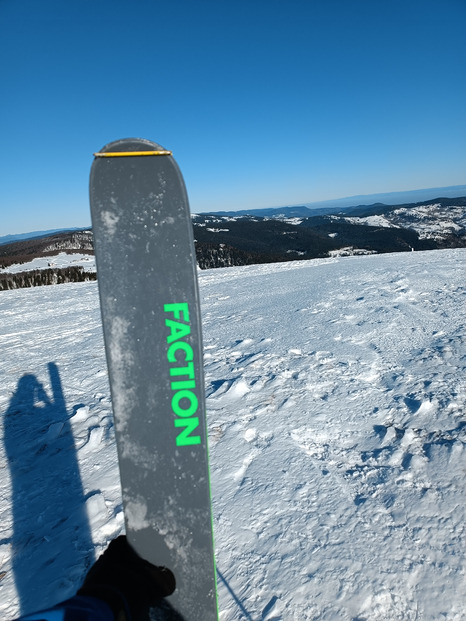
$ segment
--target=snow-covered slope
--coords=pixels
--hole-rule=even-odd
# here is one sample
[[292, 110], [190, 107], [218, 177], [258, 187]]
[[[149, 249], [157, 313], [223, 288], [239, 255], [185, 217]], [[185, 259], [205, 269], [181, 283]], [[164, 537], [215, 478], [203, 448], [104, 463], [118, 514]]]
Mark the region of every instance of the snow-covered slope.
[[[466, 618], [465, 577], [466, 407], [465, 249], [263, 265], [201, 272], [206, 378], [221, 620], [457, 620]], [[30, 611], [68, 596], [76, 589], [88, 565], [123, 528], [123, 524], [109, 392], [95, 282], [1, 292], [0, 297], [2, 361], [0, 407], [4, 419], [0, 455], [0, 617], [10, 619], [20, 610]]]
[[460, 233], [464, 234], [466, 227], [466, 208], [463, 206], [455, 206], [443, 207], [438, 203], [411, 208], [401, 208], [394, 210], [391, 216], [392, 223], [412, 229], [418, 232], [421, 239], [435, 239], [440, 240], [453, 233]]
[[[393, 210], [387, 209], [385, 214], [362, 217], [344, 217], [343, 219], [354, 224], [383, 227], [406, 228], [416, 231], [421, 239], [428, 239], [442, 241], [452, 235], [464, 235], [466, 228], [466, 207], [462, 205], [455, 206], [450, 205], [444, 206], [439, 202], [426, 205], [402, 207]], [[338, 218], [331, 215], [331, 218]]]
[[52, 268], [63, 268], [71, 266], [82, 266], [86, 272], [96, 272], [95, 259], [94, 254], [73, 253], [57, 252], [56, 256], [51, 256], [37, 257], [26, 263], [22, 263], [14, 264], [5, 268], [0, 268], [0, 272], [9, 273], [19, 273], [31, 270], [38, 270]]

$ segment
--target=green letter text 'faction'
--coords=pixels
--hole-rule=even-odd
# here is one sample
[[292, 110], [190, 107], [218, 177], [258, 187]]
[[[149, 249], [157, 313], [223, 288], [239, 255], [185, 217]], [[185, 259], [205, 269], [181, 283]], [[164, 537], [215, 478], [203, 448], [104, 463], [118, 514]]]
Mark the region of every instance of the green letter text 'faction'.
[[195, 433], [199, 426], [199, 419], [196, 415], [199, 405], [198, 398], [193, 391], [196, 387], [196, 381], [194, 365], [194, 354], [192, 346], [185, 340], [191, 333], [191, 327], [189, 321], [189, 308], [187, 302], [177, 304], [164, 304], [164, 312], [170, 314], [170, 318], [166, 318], [165, 324], [169, 331], [167, 338], [167, 359], [170, 365], [169, 372], [171, 380], [171, 389], [173, 393], [171, 401], [171, 408], [174, 415], [174, 426], [179, 432], [176, 438], [176, 446], [182, 446], [196, 445], [201, 443], [201, 437]]

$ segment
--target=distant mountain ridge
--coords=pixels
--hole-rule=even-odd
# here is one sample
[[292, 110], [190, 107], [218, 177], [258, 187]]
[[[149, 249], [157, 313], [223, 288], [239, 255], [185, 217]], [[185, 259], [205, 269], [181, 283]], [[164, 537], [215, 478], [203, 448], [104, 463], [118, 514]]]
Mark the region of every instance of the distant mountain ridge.
[[306, 206], [312, 209], [321, 207], [322, 208], [341, 208], [368, 205], [373, 205], [377, 203], [382, 203], [387, 205], [408, 204], [417, 203], [425, 201], [432, 201], [435, 197], [454, 198], [466, 196], [466, 185], [457, 185], [455, 186], [450, 186], [429, 188], [414, 190], [379, 193], [367, 195], [358, 195], [325, 201], [305, 203]]
[[260, 215], [237, 212], [233, 215], [209, 214], [200, 214], [193, 216], [194, 233], [197, 244], [198, 261], [202, 267], [213, 267], [338, 256], [466, 247], [466, 197], [452, 198], [437, 198], [423, 202], [394, 205], [377, 204], [349, 207], [342, 209], [312, 210], [309, 217], [307, 209], [286, 208], [274, 210], [259, 211]]
[[93, 237], [91, 229], [75, 229], [77, 230], [60, 231], [47, 235], [32, 236], [28, 238], [24, 238], [0, 245], [0, 269], [8, 269], [9, 265], [27, 263], [36, 257], [54, 256], [60, 252], [64, 252], [71, 253], [77, 251], [87, 254], [93, 254]]
[[[392, 205], [380, 203], [329, 210], [308, 210], [305, 206], [266, 210], [267, 216], [236, 212], [232, 215], [206, 214], [193, 214], [192, 219], [198, 264], [202, 269], [340, 256], [466, 247], [466, 196], [454, 198], [437, 198], [421, 202]], [[80, 229], [17, 241], [0, 246], [0, 267], [7, 273], [9, 265], [24, 264], [26, 271], [32, 259], [67, 252], [93, 253], [92, 230]]]
[[69, 228], [55, 229], [25, 233], [17, 234], [12, 234], [4, 236], [0, 236], [0, 245], [8, 244], [14, 242], [18, 241], [31, 239], [35, 238], [46, 237], [53, 234], [71, 231], [76, 231], [85, 230], [85, 227], [79, 228], [78, 226], [73, 228]]
[[451, 186], [399, 192], [382, 193], [366, 195], [359, 195], [337, 199], [306, 203], [299, 205], [276, 207], [260, 209], [252, 209], [232, 211], [209, 211], [208, 214], [215, 214], [225, 216], [253, 215], [261, 217], [272, 217], [282, 215], [289, 217], [309, 217], [334, 213], [340, 210], [366, 208], [385, 205], [411, 204], [426, 201], [434, 202], [441, 199], [462, 197], [466, 196], [466, 185]]
[[[423, 189], [353, 196], [288, 206], [230, 211], [220, 211], [214, 210], [202, 213], [209, 215], [233, 216], [250, 215], [262, 217], [310, 217], [329, 214], [341, 210], [349, 208], [353, 209], [372, 208], [379, 206], [410, 204], [425, 201], [435, 201], [466, 196], [466, 185], [456, 185]], [[91, 227], [71, 227], [65, 228], [45, 230], [0, 236], [0, 245], [8, 244], [17, 241], [47, 236], [58, 233], [89, 230]]]

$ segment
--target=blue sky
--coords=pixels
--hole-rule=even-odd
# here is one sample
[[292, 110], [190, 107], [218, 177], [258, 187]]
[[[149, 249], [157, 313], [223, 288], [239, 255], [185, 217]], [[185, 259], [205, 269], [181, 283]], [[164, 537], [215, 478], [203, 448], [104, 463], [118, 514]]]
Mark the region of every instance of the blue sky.
[[89, 225], [88, 180], [93, 153], [114, 139], [137, 136], [150, 139], [173, 151], [185, 178], [193, 212], [289, 205], [355, 195], [464, 184], [466, 180], [466, 44], [465, 39], [466, 1], [460, 0], [235, 0], [0, 0], [0, 54], [2, 61], [1, 136], [0, 236], [27, 231]]

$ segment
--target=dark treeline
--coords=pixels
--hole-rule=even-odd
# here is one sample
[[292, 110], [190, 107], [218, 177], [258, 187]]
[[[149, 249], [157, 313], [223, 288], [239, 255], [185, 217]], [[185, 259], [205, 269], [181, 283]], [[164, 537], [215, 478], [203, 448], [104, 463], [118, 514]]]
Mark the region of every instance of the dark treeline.
[[0, 290], [7, 290], [47, 285], [60, 284], [72, 282], [83, 282], [96, 280], [96, 272], [86, 272], [82, 266], [72, 266], [70, 267], [27, 271], [18, 273], [0, 273]]
[[286, 257], [272, 253], [264, 253], [241, 250], [232, 246], [224, 244], [212, 244], [200, 242], [195, 243], [197, 263], [200, 269], [207, 269], [238, 266], [267, 263], [289, 260], [291, 257]]

